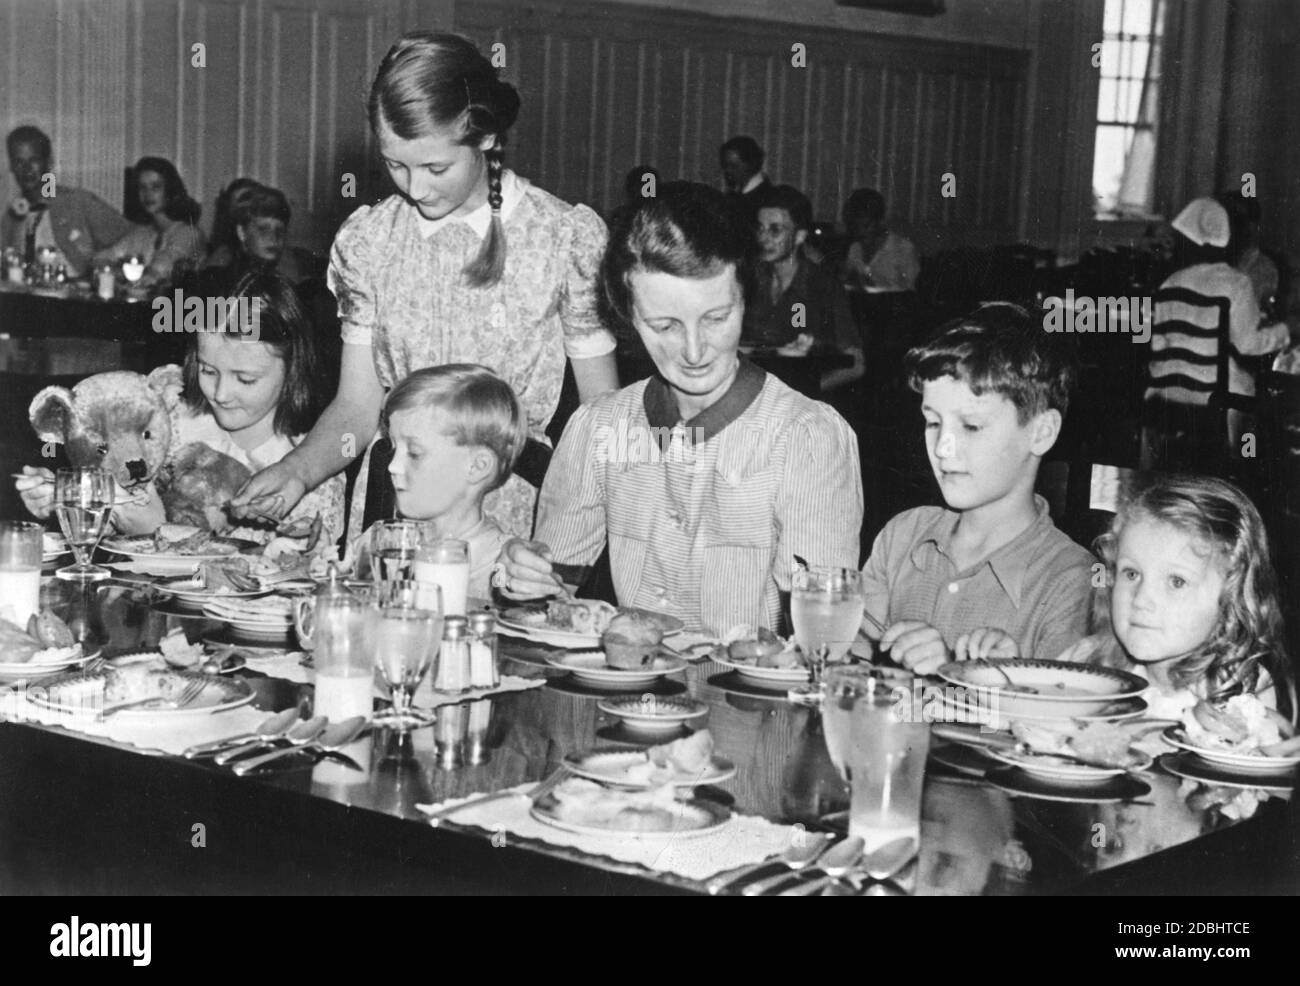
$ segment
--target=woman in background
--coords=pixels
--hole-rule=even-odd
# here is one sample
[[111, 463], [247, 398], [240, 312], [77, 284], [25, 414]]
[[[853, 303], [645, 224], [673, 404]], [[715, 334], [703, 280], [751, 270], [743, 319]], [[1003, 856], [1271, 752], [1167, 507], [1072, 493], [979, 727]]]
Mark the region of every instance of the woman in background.
[[145, 265], [145, 271], [137, 286], [148, 288], [171, 280], [178, 262], [201, 263], [205, 250], [205, 239], [197, 224], [201, 208], [189, 195], [174, 165], [161, 157], [143, 157], [133, 169], [138, 199], [126, 216], [138, 225], [115, 244], [96, 254], [95, 262], [118, 262], [133, 256], [141, 257]]

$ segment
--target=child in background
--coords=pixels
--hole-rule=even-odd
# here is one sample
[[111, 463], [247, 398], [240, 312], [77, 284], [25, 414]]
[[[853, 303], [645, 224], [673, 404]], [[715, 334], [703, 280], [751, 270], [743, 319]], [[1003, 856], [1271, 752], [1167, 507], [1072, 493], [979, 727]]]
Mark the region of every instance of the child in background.
[[1149, 679], [1148, 716], [1177, 719], [1200, 699], [1217, 700], [1252, 693], [1276, 708], [1276, 687], [1291, 696], [1288, 714], [1294, 715], [1293, 680], [1285, 657], [1282, 618], [1264, 527], [1256, 508], [1238, 488], [1219, 479], [1194, 476], [1162, 476], [1121, 505], [1109, 532], [1098, 540], [1098, 548], [1108, 567], [1108, 588], [1097, 596], [1096, 624], [1103, 629], [1062, 653], [1061, 660], [1086, 661], [1125, 669]]
[[1086, 631], [1093, 556], [1054, 527], [1045, 500], [1033, 493], [1038, 466], [1058, 437], [1074, 376], [1072, 363], [1056, 342], [1021, 307], [989, 304], [944, 328], [934, 340], [907, 353], [905, 365], [912, 389], [921, 393], [927, 452], [948, 508], [920, 507], [895, 516], [878, 535], [863, 573], [866, 611], [887, 627], [882, 637], [867, 623], [863, 628], [898, 663], [919, 673], [931, 673], [952, 657], [1054, 657]]
[[[513, 390], [491, 370], [475, 364], [447, 364], [416, 370], [398, 383], [386, 399], [383, 418], [395, 454], [388, 469], [394, 485], [398, 510], [402, 518], [430, 522], [438, 539], [456, 539], [469, 543], [469, 597], [491, 598], [490, 575], [508, 535], [483, 513], [483, 498], [507, 481], [527, 438], [527, 421]], [[347, 555], [359, 577], [369, 576], [368, 529], [353, 544]]]

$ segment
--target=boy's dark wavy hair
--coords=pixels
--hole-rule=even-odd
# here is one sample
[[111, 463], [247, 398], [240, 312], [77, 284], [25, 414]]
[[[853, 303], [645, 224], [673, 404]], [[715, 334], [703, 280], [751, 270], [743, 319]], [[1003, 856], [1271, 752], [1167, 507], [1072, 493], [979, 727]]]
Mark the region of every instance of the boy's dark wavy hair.
[[968, 315], [945, 324], [930, 341], [907, 352], [903, 366], [911, 389], [920, 393], [925, 383], [949, 376], [964, 383], [977, 395], [990, 391], [1007, 398], [1016, 408], [1021, 425], [1051, 408], [1065, 415], [1077, 375], [1076, 362], [1069, 346], [1050, 333], [1022, 307], [1008, 303], [985, 304]]

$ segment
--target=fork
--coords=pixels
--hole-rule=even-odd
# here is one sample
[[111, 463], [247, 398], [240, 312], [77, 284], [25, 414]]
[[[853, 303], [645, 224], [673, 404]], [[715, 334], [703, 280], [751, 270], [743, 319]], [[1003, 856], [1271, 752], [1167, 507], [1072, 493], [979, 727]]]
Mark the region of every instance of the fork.
[[544, 797], [568, 777], [570, 772], [567, 767], [561, 766], [548, 777], [527, 792], [509, 791], [502, 791], [482, 796], [460, 804], [428, 814], [430, 824], [436, 827], [452, 815], [465, 809], [474, 808], [487, 803], [519, 797], [525, 797], [534, 803]]
[[[206, 686], [207, 682], [202, 680], [195, 680], [188, 683], [179, 696], [168, 706], [162, 706], [168, 708], [178, 709], [187, 707], [194, 702]], [[160, 702], [160, 695], [148, 698], [120, 704], [104, 710], [100, 715], [100, 719], [106, 719], [119, 712], [134, 708], [144, 707]]]

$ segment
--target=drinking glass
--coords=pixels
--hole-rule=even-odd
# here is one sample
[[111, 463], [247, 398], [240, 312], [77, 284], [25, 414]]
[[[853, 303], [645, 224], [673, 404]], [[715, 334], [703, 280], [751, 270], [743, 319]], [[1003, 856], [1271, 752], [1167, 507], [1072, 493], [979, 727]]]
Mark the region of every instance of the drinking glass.
[[437, 586], [442, 593], [444, 615], [466, 616], [469, 575], [469, 563], [468, 544], [464, 540], [444, 539], [423, 544], [417, 551], [413, 567], [413, 577], [419, 584]]
[[822, 691], [822, 674], [826, 664], [844, 661], [857, 634], [863, 616], [864, 598], [861, 573], [855, 569], [841, 568], [800, 568], [792, 575], [791, 617], [797, 641], [810, 670], [810, 685], [792, 690], [791, 697], [797, 701], [814, 702]]
[[39, 611], [40, 574], [43, 552], [43, 530], [39, 523], [0, 521], [0, 616], [8, 616], [17, 626], [25, 628], [31, 616]]
[[909, 672], [859, 665], [844, 665], [828, 668], [822, 711], [826, 744], [832, 762], [851, 789], [849, 833], [863, 838], [867, 854], [898, 839], [910, 841], [914, 852], [920, 841], [920, 815], [925, 768], [931, 730], [915, 699]]
[[370, 633], [372, 603], [368, 596], [340, 589], [337, 593], [319, 598], [306, 597], [297, 601], [295, 623], [301, 642], [313, 648], [313, 664], [316, 674], [313, 714], [326, 716], [335, 722], [359, 715], [370, 718], [373, 712], [373, 685], [375, 661]]
[[417, 552], [429, 537], [427, 524], [404, 519], [378, 522], [371, 530], [368, 547], [373, 578], [375, 582], [394, 581], [411, 581], [414, 575], [414, 561]]
[[[440, 590], [435, 587], [421, 586], [411, 580], [390, 580], [376, 585], [376, 606], [370, 610], [371, 631], [370, 636], [377, 665], [392, 694], [391, 711], [376, 714], [373, 721], [400, 731], [431, 724], [435, 720], [431, 713], [415, 709], [412, 705], [413, 693], [436, 659], [441, 638], [443, 621]], [[419, 603], [428, 599], [431, 590], [436, 608], [422, 608]]]
[[90, 559], [105, 531], [114, 501], [114, 484], [111, 476], [106, 470], [90, 468], [59, 469], [55, 478], [54, 508], [66, 539], [74, 554], [75, 564], [60, 569], [55, 573], [59, 578], [77, 581], [95, 581], [107, 578], [112, 574], [107, 568], [91, 564]]
[[145, 265], [142, 258], [137, 255], [132, 255], [124, 260], [121, 268], [123, 277], [131, 286], [140, 280], [143, 275], [145, 269]]

